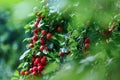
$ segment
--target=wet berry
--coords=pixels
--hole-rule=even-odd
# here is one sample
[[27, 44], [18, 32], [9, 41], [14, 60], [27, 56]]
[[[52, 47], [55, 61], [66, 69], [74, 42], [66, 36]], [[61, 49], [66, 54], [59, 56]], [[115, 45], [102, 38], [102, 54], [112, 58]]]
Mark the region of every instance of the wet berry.
[[38, 74], [36, 73], [38, 72], [34, 71], [31, 73], [36, 76]]
[[35, 22], [34, 24], [34, 28], [35, 26], [37, 29], [39, 22]]
[[59, 56], [64, 56], [64, 54], [65, 53], [61, 52], [60, 51]]
[[33, 71], [37, 71], [38, 69], [38, 68], [34, 66], [33, 69]]
[[43, 44], [45, 43], [45, 39], [40, 39], [40, 43]]
[[43, 45], [40, 46], [40, 51], [43, 51], [45, 48], [45, 46]]
[[88, 38], [86, 38], [85, 41], [85, 43], [90, 43], [90, 39]]
[[36, 42], [38, 38], [37, 34], [36, 36], [35, 34], [32, 39], [34, 43], [35, 42]]
[[67, 53], [70, 54], [71, 52], [69, 49]]
[[30, 73], [27, 71], [25, 71], [25, 75], [28, 75]]
[[41, 33], [42, 35], [46, 35], [47, 32], [44, 30], [42, 30]]
[[52, 36], [51, 32], [50, 34], [49, 32], [46, 36], [47, 39], [50, 39]]
[[31, 42], [30, 44], [30, 48], [33, 48], [34, 46]]
[[30, 68], [30, 70], [28, 70], [32, 73], [34, 71], [33, 68]]
[[36, 28], [34, 31], [33, 29], [34, 34], [38, 34], [38, 32]]
[[43, 66], [38, 66], [38, 70], [42, 71], [44, 68]]
[[40, 58], [36, 58], [35, 61], [37, 64], [40, 62]]
[[20, 74], [23, 75], [26, 73], [22, 70], [21, 72], [20, 70]]
[[89, 43], [85, 43], [85, 48], [89, 48], [90, 44]]
[[42, 58], [41, 61], [42, 64], [45, 64], [46, 63], [46, 59], [44, 58]]

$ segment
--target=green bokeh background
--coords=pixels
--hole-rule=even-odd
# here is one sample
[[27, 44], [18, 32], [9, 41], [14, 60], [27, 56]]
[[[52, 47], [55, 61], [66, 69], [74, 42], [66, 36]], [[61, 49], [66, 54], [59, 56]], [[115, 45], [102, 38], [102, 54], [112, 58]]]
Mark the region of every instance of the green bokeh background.
[[26, 36], [24, 33], [24, 26], [29, 22], [28, 15], [33, 11], [33, 7], [37, 6], [36, 5], [36, 1], [38, 0], [0, 0], [0, 80], [9, 80], [12, 75], [13, 75], [14, 70], [16, 70], [19, 64], [19, 58], [20, 56], [26, 48], [25, 47], [25, 43], [22, 42], [23, 40]]
[[[26, 44], [22, 42], [25, 37], [28, 37], [25, 33], [24, 26], [32, 20], [28, 17], [34, 11], [39, 4], [39, 0], [0, 0], [0, 80], [9, 80], [20, 63], [19, 60], [20, 55], [26, 50]], [[91, 32], [89, 35], [92, 41], [90, 51], [90, 56], [82, 60], [77, 60], [69, 62], [71, 63], [66, 63], [60, 70], [51, 76], [47, 75], [48, 76], [44, 79], [47, 80], [119, 80], [120, 75], [119, 77], [120, 69], [119, 71], [120, 63], [120, 32], [116, 30], [112, 36], [111, 40], [112, 40], [110, 44], [106, 45], [105, 46], [104, 41], [103, 39], [99, 40], [97, 40], [99, 36], [97, 36], [91, 28]], [[119, 14], [120, 12], [120, 1], [118, 0], [67, 0], [70, 1], [61, 11], [65, 11], [68, 8], [70, 8], [70, 12], [74, 12], [75, 18], [73, 15], [72, 19], [70, 31], [72, 28], [77, 30], [79, 32], [74, 33], [74, 36], [78, 36], [80, 31], [84, 28], [83, 27], [87, 21], [95, 21], [99, 25], [100, 29], [108, 28], [114, 16]], [[54, 65], [48, 65], [48, 72], [54, 70], [54, 69], [57, 64], [52, 64]], [[68, 56], [68, 60], [72, 60], [73, 58], [72, 56]], [[78, 52], [77, 50], [73, 50], [73, 53]], [[72, 47], [76, 44], [72, 43]], [[92, 28], [96, 28], [96, 26], [94, 27]], [[75, 7], [70, 7], [73, 6]], [[38, 80], [40, 79], [35, 79]]]

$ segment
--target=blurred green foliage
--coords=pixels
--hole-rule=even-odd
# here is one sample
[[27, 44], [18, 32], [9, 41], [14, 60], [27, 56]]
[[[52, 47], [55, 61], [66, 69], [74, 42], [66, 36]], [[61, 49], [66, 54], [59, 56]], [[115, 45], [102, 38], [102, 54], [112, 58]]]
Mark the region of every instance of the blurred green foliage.
[[[116, 20], [115, 16], [120, 14], [120, 1], [118, 0], [68, 0], [67, 5], [61, 5], [64, 6], [64, 10], [63, 7], [60, 11], [64, 12], [68, 11], [68, 14], [70, 14], [72, 18], [71, 24], [68, 30], [76, 29], [76, 31], [72, 36], [73, 39], [77, 36], [81, 35], [80, 31], [82, 31], [86, 24], [86, 22], [90, 21], [90, 22], [95, 24], [91, 26], [91, 30], [88, 35], [90, 37], [91, 41], [90, 52], [90, 56], [86, 57], [86, 58], [81, 60], [81, 59], [74, 60], [70, 62], [66, 62], [61, 68], [59, 68], [57, 62], [48, 65], [46, 70], [42, 78], [28, 76], [28, 79], [29, 80], [29, 78], [39, 80], [119, 80], [120, 78], [119, 74], [120, 74], [119, 68], [120, 66], [120, 39], [120, 35], [119, 28], [116, 28], [112, 35], [107, 40], [111, 41], [110, 42], [109, 44], [105, 44], [106, 38], [97, 35], [99, 34], [93, 30], [99, 30], [109, 28], [112, 22], [112, 21]], [[19, 60], [18, 62], [19, 57], [24, 50], [26, 50], [25, 46], [26, 45], [22, 43], [23, 38], [27, 37], [25, 36], [24, 31], [23, 27], [33, 19], [27, 17], [28, 14], [32, 12], [34, 6], [39, 4], [39, 1], [37, 4], [37, 2], [33, 0], [23, 0], [25, 1], [17, 0], [2, 0], [1, 2], [0, 0], [0, 5], [2, 6], [0, 9], [0, 78], [1, 80], [5, 80], [9, 79], [12, 75], [11, 76], [12, 70], [14, 70], [18, 65]], [[71, 44], [71, 46], [72, 54], [66, 58], [66, 61], [72, 60], [74, 57], [73, 53], [74, 54], [78, 53], [77, 49], [74, 48], [77, 43], [78, 42], [72, 43]], [[117, 16], [118, 20], [117, 18], [118, 24], [120, 20], [120, 16]], [[19, 74], [16, 70], [15, 75], [15, 76], [19, 76]], [[55, 5], [59, 3], [51, 3], [51, 5], [53, 4]], [[60, 70], [58, 71], [54, 71], [56, 68]], [[73, 41], [71, 38], [71, 43]], [[120, 25], [117, 26], [120, 27]], [[65, 0], [60, 0], [63, 1]]]
[[25, 49], [26, 47], [24, 43], [22, 42], [26, 35], [24, 33], [24, 26], [28, 23], [30, 19], [24, 19], [27, 18], [30, 13], [32, 12], [33, 8], [36, 5], [34, 0], [34, 3], [33, 0], [0, 0], [0, 80], [9, 80], [10, 78], [13, 74], [13, 73], [17, 66], [18, 68], [19, 61], [19, 57]]

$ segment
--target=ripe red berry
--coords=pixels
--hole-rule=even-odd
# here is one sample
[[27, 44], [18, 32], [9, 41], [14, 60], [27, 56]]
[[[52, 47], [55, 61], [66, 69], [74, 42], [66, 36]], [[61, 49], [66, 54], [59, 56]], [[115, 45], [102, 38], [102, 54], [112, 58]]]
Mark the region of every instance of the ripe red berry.
[[28, 75], [30, 73], [27, 71], [25, 71], [25, 75]]
[[47, 32], [44, 30], [42, 30], [41, 33], [42, 35], [46, 35]]
[[43, 66], [38, 66], [38, 70], [42, 71], [44, 68]]
[[47, 60], [47, 58], [48, 57], [44, 56], [41, 58]]
[[36, 28], [34, 31], [33, 29], [34, 34], [38, 34], [38, 32]]
[[42, 64], [45, 64], [46, 63], [46, 59], [44, 58], [42, 58], [41, 61]]
[[38, 22], [39, 23], [41, 19], [41, 17], [39, 15], [38, 18], [37, 17], [36, 22]]
[[36, 61], [35, 60], [34, 56], [32, 59], [32, 62]]
[[45, 48], [45, 46], [43, 45], [40, 46], [40, 51], [43, 51]]
[[44, 49], [48, 51], [49, 50], [48, 47], [44, 47], [46, 48]]
[[40, 61], [40, 58], [36, 58], [35, 61], [36, 63], [37, 61], [37, 65]]
[[89, 48], [90, 44], [89, 43], [85, 43], [85, 48]]
[[37, 34], [36, 36], [35, 34], [32, 39], [34, 43], [35, 42], [36, 42], [38, 38]]
[[50, 34], [49, 32], [46, 36], [47, 39], [50, 39], [52, 36], [51, 32]]
[[30, 70], [28, 70], [32, 73], [34, 71], [33, 68], [30, 68]]
[[37, 29], [39, 22], [35, 22], [34, 24], [34, 28], [35, 26]]
[[38, 63], [37, 66], [42, 66], [42, 63]]
[[65, 53], [61, 52], [60, 51], [59, 56], [64, 56], [64, 54]]
[[32, 72], [33, 75], [37, 75], [37, 72], [35, 71]]
[[45, 43], [45, 39], [40, 39], [40, 43], [43, 44]]
[[33, 39], [32, 40], [31, 38], [30, 43], [33, 43]]
[[35, 66], [39, 63], [37, 61], [34, 61], [34, 66]]
[[34, 46], [31, 42], [30, 44], [30, 48], [33, 48]]
[[62, 27], [58, 27], [57, 30], [59, 32], [61, 32], [63, 30]]
[[33, 71], [37, 71], [38, 69], [38, 68], [34, 66], [33, 69]]
[[85, 41], [85, 43], [90, 43], [90, 39], [88, 38], [86, 38]]
[[26, 73], [22, 70], [21, 72], [20, 70], [20, 74], [23, 75]]

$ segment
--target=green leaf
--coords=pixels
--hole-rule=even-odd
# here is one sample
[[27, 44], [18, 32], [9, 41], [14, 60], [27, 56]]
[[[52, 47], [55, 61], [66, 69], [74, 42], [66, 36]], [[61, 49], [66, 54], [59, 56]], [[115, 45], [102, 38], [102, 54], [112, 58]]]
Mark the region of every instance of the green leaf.
[[28, 64], [28, 62], [25, 62], [23, 66], [21, 67], [25, 68]]
[[25, 63], [21, 63], [18, 67], [18, 69], [22, 67], [24, 64]]
[[19, 72], [17, 70], [14, 72], [14, 76], [19, 76]]
[[31, 13], [27, 16], [30, 17], [36, 16], [35, 15], [35, 13]]
[[30, 44], [26, 44], [26, 48], [29, 48], [30, 46]]
[[23, 42], [28, 41], [32, 38], [25, 38], [23, 41]]
[[39, 52], [35, 54], [39, 56], [41, 53], [42, 52]]
[[27, 50], [22, 54], [24, 55], [21, 55], [19, 60], [23, 60], [27, 55], [27, 54], [31, 52], [31, 49]]
[[30, 29], [31, 27], [31, 26], [27, 24], [24, 28], [26, 29]]
[[27, 33], [31, 30], [31, 26], [27, 24], [24, 28], [25, 28], [25, 33]]
[[25, 33], [27, 33], [31, 30], [29, 29], [27, 29], [26, 28]]

